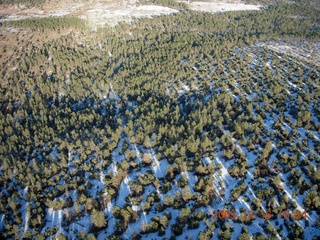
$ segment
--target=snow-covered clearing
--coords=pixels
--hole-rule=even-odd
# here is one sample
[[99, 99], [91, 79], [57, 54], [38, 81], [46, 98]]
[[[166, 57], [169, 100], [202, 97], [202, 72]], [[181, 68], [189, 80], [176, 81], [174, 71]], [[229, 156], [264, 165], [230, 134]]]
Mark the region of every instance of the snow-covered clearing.
[[125, 22], [131, 22], [135, 18], [151, 17], [156, 15], [176, 13], [178, 11], [174, 9], [166, 7], [154, 5], [146, 5], [138, 6], [135, 1], [127, 1], [122, 0], [118, 1], [101, 1], [82, 3], [76, 3], [72, 2], [63, 4], [54, 5], [47, 3], [44, 7], [40, 8], [34, 7], [29, 9], [23, 6], [7, 6], [0, 9], [0, 15], [3, 16], [2, 21], [9, 20], [18, 20], [30, 18], [56, 17], [67, 16], [75, 16], [86, 20], [93, 29], [107, 24], [111, 26], [117, 25], [120, 21]]
[[230, 3], [222, 1], [220, 2], [221, 1], [217, 2], [194, 2], [190, 3], [189, 8], [192, 10], [196, 11], [213, 12], [211, 13], [218, 12], [233, 11], [252, 10], [260, 10], [261, 6], [259, 5], [253, 5], [245, 4], [240, 2], [236, 3]]
[[62, 209], [55, 211], [54, 212], [53, 208], [48, 208], [47, 213], [46, 219], [47, 217], [47, 222], [46, 227], [42, 230], [45, 230], [47, 228], [53, 228], [55, 226], [59, 227], [58, 228], [58, 232], [59, 234], [62, 230], [62, 225], [63, 211]]
[[309, 62], [317, 66], [320, 66], [320, 46], [319, 42], [310, 42], [306, 41], [302, 43], [304, 44], [298, 43], [292, 43], [278, 42], [274, 42], [268, 43], [263, 45], [272, 50], [278, 53], [283, 54], [289, 55], [291, 57], [297, 58], [304, 61]]
[[[34, 7], [32, 8], [28, 8], [22, 5], [18, 6], [6, 6], [0, 9], [0, 14], [2, 17], [1, 21], [12, 20], [18, 20], [30, 18], [56, 17], [69, 16], [75, 16], [87, 21], [90, 26], [94, 29], [106, 25], [115, 26], [120, 22], [130, 22], [136, 18], [152, 17], [157, 15], [177, 13], [179, 11], [172, 8], [156, 5], [140, 5], [134, 0], [127, 1], [123, 0], [119, 0], [117, 1], [103, 1], [80, 3], [71, 2], [59, 4], [48, 3], [41, 8]], [[191, 10], [198, 11], [213, 12], [211, 13], [229, 11], [254, 10], [258, 10], [262, 7], [259, 5], [251, 5], [240, 2], [235, 2], [231, 3], [226, 1], [208, 2], [194, 2], [190, 3], [186, 1], [181, 1], [186, 3]]]
[[93, 5], [90, 9], [84, 12], [80, 16], [79, 14], [80, 18], [85, 19], [93, 26], [102, 26], [106, 24], [113, 26], [117, 25], [121, 21], [127, 22], [131, 22], [133, 18], [137, 18], [150, 17], [157, 15], [165, 14], [169, 14], [178, 12], [177, 10], [166, 7], [153, 5], [138, 6], [134, 5], [127, 5], [119, 7], [119, 5], [117, 4], [103, 5], [99, 3]]

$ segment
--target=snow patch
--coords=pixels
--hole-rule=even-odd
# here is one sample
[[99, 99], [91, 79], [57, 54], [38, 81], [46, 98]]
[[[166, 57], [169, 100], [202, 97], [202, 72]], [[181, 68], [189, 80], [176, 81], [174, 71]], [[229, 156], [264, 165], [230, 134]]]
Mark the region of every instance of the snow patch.
[[230, 3], [212, 2], [193, 2], [189, 4], [190, 9], [196, 11], [211, 12], [213, 13], [218, 12], [233, 11], [252, 10], [260, 10], [261, 6], [262, 5], [252, 5], [240, 3]]

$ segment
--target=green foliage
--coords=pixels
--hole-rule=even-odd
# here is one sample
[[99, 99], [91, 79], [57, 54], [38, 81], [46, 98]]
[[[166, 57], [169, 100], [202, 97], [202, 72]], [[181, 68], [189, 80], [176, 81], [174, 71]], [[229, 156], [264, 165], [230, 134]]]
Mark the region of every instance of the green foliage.
[[313, 190], [309, 192], [306, 197], [304, 201], [304, 205], [308, 208], [306, 209], [312, 209], [319, 210], [320, 208], [320, 197], [318, 192], [314, 190]]
[[[61, 227], [66, 234], [68, 224], [77, 222], [87, 214], [91, 214], [92, 230], [97, 233], [108, 226], [112, 217], [116, 219], [114, 234], [123, 234], [131, 224], [146, 218], [135, 238], [143, 234], [154, 233], [161, 237], [171, 230], [174, 236], [185, 236], [185, 229], [194, 229], [199, 232], [199, 239], [208, 239], [214, 235], [224, 239], [232, 239], [232, 228], [209, 219], [208, 211], [218, 200], [227, 203], [243, 199], [257, 212], [267, 204], [274, 212], [296, 207], [293, 200], [283, 193], [283, 186], [292, 190], [294, 196], [306, 194], [304, 205], [308, 211], [319, 210], [319, 143], [317, 139], [319, 127], [317, 116], [319, 103], [319, 69], [309, 62], [287, 57], [270, 49], [269, 45], [279, 43], [300, 45], [308, 38], [308, 43], [319, 41], [319, 11], [302, 3], [280, 3], [261, 11], [214, 14], [183, 11], [179, 14], [136, 20], [130, 25], [122, 24], [112, 29], [100, 29], [93, 41], [87, 39], [82, 20], [70, 18], [52, 18], [2, 23], [6, 27], [25, 28], [34, 35], [51, 30], [75, 28], [76, 32], [42, 43], [19, 39], [17, 48], [4, 41], [0, 48], [1, 67], [0, 94], [0, 213], [4, 220], [0, 238], [22, 238], [21, 231], [24, 227], [22, 206], [27, 206], [30, 219], [25, 237], [42, 232], [45, 238], [56, 237], [57, 227], [45, 230], [47, 215], [53, 211], [63, 212]], [[290, 236], [298, 238], [302, 236], [301, 228], [290, 227]], [[226, 167], [237, 184], [231, 189]], [[169, 1], [156, 2], [181, 8], [180, 3]], [[265, 225], [265, 233], [275, 234], [271, 226]], [[116, 203], [109, 217], [103, 213]], [[87, 238], [84, 231], [76, 235], [80, 239]], [[246, 239], [249, 233], [243, 231], [239, 238]], [[253, 239], [264, 239], [263, 235], [256, 234]], [[231, 199], [226, 199], [225, 192], [231, 193]], [[155, 214], [150, 221], [149, 214]]]
[[240, 195], [241, 195], [246, 191], [247, 187], [246, 185], [242, 184], [241, 185], [234, 188], [234, 190], [233, 188], [231, 192], [232, 198], [231, 197], [232, 201], [236, 201]]
[[175, 0], [142, 0], [138, 3], [142, 5], [147, 4], [151, 4], [163, 6], [169, 7], [182, 10], [184, 9], [188, 9], [188, 5], [186, 3], [177, 1]]
[[49, 18], [27, 19], [18, 20], [10, 21], [6, 21], [2, 23], [4, 27], [28, 28], [35, 30], [55, 30], [55, 31], [65, 29], [83, 29], [87, 26], [85, 26], [85, 22], [79, 18], [75, 17], [49, 17]]
[[25, 4], [29, 6], [38, 6], [43, 4], [44, 2], [45, 4], [45, 0], [0, 0], [0, 4]]
[[102, 211], [98, 211], [94, 210], [93, 209], [92, 216], [91, 220], [95, 228], [103, 228], [107, 226], [107, 223], [105, 219], [104, 213]]

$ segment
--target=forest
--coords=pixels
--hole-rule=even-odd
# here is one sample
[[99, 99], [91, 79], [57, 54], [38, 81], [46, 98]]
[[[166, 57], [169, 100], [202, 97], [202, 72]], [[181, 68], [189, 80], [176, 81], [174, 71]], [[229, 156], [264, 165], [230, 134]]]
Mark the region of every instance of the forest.
[[[320, 235], [320, 125], [320, 64], [270, 49], [267, 45], [277, 43], [305, 48], [311, 59], [315, 59], [320, 49], [320, 10], [303, 1], [271, 5], [259, 11], [240, 11], [215, 14], [191, 11], [186, 9], [176, 14], [134, 20], [131, 24], [121, 23], [115, 28], [105, 27], [92, 32], [82, 20], [74, 18], [49, 18], [3, 22], [0, 29], [0, 114], [0, 239], [7, 239], [239, 239], [318, 239]], [[22, 36], [12, 37], [16, 44], [4, 40], [8, 29], [23, 29]], [[30, 40], [63, 29], [71, 30], [55, 39]], [[231, 214], [214, 217], [214, 212], [226, 212]], [[302, 212], [298, 219], [296, 212]], [[239, 217], [232, 218], [231, 213]]]
[[30, 6], [34, 6], [39, 5], [39, 6], [44, 4], [46, 0], [0, 0], [0, 4], [8, 4], [12, 5], [17, 4], [25, 4]]

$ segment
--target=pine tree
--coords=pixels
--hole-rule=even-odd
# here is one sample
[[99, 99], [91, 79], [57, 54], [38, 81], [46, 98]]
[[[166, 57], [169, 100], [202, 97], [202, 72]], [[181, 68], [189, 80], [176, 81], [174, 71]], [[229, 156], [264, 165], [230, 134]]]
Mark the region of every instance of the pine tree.
[[185, 202], [189, 202], [192, 197], [192, 194], [188, 185], [184, 187], [182, 191], [182, 197]]
[[107, 223], [103, 212], [102, 211], [98, 211], [94, 209], [92, 212], [91, 219], [94, 226], [94, 227], [99, 228], [103, 228], [107, 226]]

